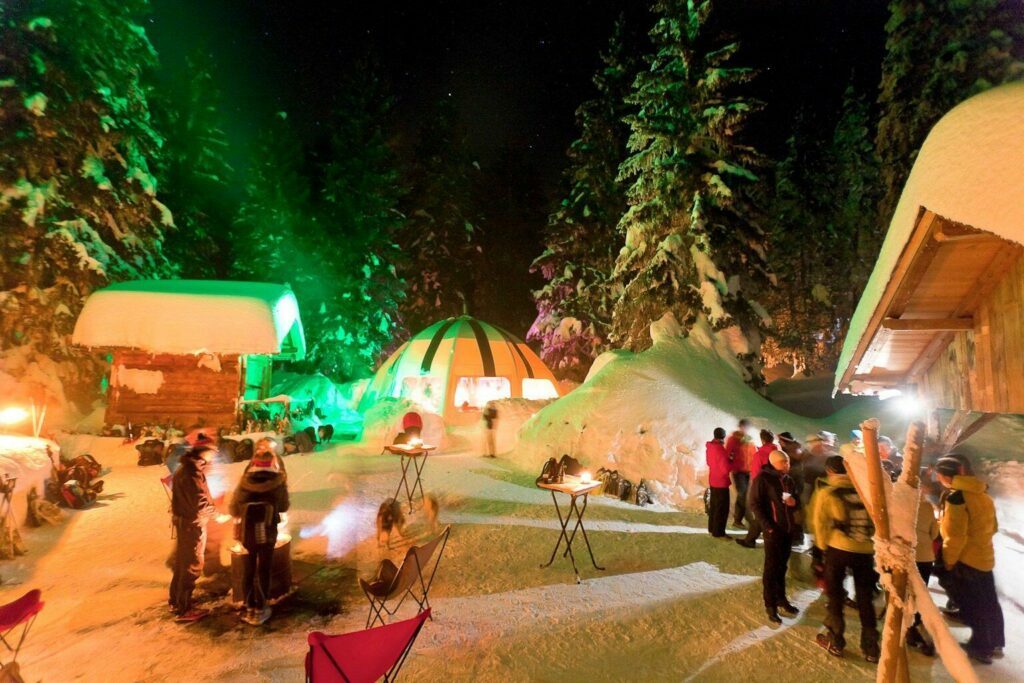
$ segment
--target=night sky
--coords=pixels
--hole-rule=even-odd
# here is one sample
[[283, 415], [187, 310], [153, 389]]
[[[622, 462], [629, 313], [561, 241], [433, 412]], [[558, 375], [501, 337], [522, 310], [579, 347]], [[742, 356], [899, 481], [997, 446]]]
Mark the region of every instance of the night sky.
[[[558, 197], [565, 149], [575, 136], [574, 110], [594, 93], [590, 82], [617, 16], [624, 13], [636, 51], [643, 55], [651, 19], [644, 2], [580, 0], [406, 3], [212, 0], [154, 0], [148, 31], [161, 57], [163, 79], [184, 77], [184, 56], [198, 48], [211, 51], [225, 99], [233, 162], [243, 168], [247, 144], [275, 111], [285, 111], [311, 145], [324, 136], [338, 82], [352, 61], [370, 52], [376, 57], [395, 97], [399, 134], [408, 137], [436, 99], [452, 97], [493, 196], [485, 199], [488, 213], [484, 241], [503, 285], [501, 303], [477, 314], [524, 334], [534, 312], [528, 291], [540, 282], [527, 274], [529, 264], [542, 249], [540, 233], [546, 215]], [[721, 0], [718, 5], [725, 22], [743, 43], [744, 60], [763, 69], [758, 87], [769, 106], [758, 124], [759, 146], [770, 155], [781, 151], [795, 112], [808, 109], [826, 124], [835, 117], [843, 90], [851, 79], [870, 100], [876, 95], [886, 16], [885, 0]]]

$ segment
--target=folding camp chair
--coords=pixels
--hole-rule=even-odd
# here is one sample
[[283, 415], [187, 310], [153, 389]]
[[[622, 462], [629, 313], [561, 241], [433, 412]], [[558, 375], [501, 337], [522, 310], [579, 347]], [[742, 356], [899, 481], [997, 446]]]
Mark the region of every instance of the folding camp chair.
[[[359, 577], [359, 583], [370, 604], [370, 609], [367, 620], [367, 628], [379, 621], [384, 624], [384, 615], [393, 616], [407, 597], [411, 597], [418, 604], [420, 611], [430, 610], [428, 595], [450, 533], [450, 524], [434, 539], [423, 545], [410, 547], [399, 569], [387, 559], [382, 562], [376, 578], [371, 583]], [[436, 554], [436, 558], [431, 569], [431, 558]], [[394, 602], [393, 606], [389, 606], [388, 602]]]
[[[0, 663], [0, 670], [16, 661], [18, 654], [37, 615], [45, 604], [40, 600], [41, 594], [40, 590], [34, 589], [12, 602], [0, 606], [0, 640], [14, 656], [8, 665]], [[12, 647], [10, 640], [12, 632], [19, 626], [24, 626], [16, 646]]]
[[395, 680], [421, 628], [430, 614], [429, 609], [412, 618], [375, 628], [334, 636], [312, 631], [308, 636], [309, 651], [305, 659], [306, 683], [334, 683], [340, 681], [347, 683], [372, 683], [382, 678], [387, 683]]

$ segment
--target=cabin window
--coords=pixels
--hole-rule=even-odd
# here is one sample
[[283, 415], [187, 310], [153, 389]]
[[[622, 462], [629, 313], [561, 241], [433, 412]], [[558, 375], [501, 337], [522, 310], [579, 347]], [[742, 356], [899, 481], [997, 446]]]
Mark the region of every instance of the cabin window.
[[401, 396], [417, 403], [434, 413], [440, 413], [444, 395], [443, 378], [435, 376], [412, 376], [403, 379]]
[[550, 380], [541, 378], [525, 378], [522, 382], [522, 394], [523, 398], [531, 400], [538, 400], [557, 399], [559, 395], [554, 385]]
[[508, 378], [502, 377], [460, 377], [455, 390], [454, 405], [460, 410], [478, 410], [483, 408], [488, 401], [502, 399], [511, 397], [511, 386]]

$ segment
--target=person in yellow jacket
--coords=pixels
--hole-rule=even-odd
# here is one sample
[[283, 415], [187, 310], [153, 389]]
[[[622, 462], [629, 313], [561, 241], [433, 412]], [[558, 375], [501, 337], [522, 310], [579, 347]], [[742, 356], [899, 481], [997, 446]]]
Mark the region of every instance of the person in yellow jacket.
[[832, 455], [825, 460], [826, 477], [819, 480], [811, 502], [810, 516], [815, 545], [823, 552], [825, 589], [827, 597], [825, 631], [817, 635], [816, 642], [834, 656], [842, 656], [846, 642], [844, 637], [845, 625], [843, 611], [846, 594], [842, 584], [848, 571], [853, 574], [856, 601], [861, 624], [861, 651], [867, 661], [878, 662], [880, 652], [876, 612], [872, 601], [874, 588], [878, 578], [874, 570], [873, 543], [874, 527], [869, 514], [847, 474], [842, 456]]
[[[939, 530], [935, 507], [923, 495], [920, 499], [916, 525], [917, 539], [915, 562], [926, 587], [930, 579], [935, 559], [934, 541], [938, 538]], [[919, 650], [927, 656], [934, 656], [935, 652], [934, 646], [921, 631], [921, 620], [919, 612], [915, 617], [914, 625], [907, 631], [907, 644]], [[920, 480], [924, 481], [928, 475], [927, 468], [921, 468]]]
[[942, 559], [946, 570], [952, 574], [962, 618], [971, 627], [972, 635], [964, 647], [970, 657], [979, 663], [990, 664], [993, 656], [1001, 653], [1005, 643], [1003, 614], [998, 601], [993, 572], [995, 562], [992, 538], [998, 529], [995, 507], [991, 497], [986, 492], [987, 486], [974, 476], [968, 460], [958, 455], [948, 455], [938, 460], [935, 469], [940, 483], [951, 492], [945, 498], [940, 528], [942, 539]]

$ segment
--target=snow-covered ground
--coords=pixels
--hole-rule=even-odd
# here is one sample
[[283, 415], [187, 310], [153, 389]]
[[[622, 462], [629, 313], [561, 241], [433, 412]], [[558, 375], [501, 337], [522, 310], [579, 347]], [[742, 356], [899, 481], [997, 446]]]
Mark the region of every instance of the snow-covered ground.
[[[760, 605], [760, 552], [708, 538], [703, 514], [662, 508], [641, 510], [621, 502], [595, 497], [587, 512], [589, 534], [603, 573], [588, 566], [583, 546], [576, 547], [584, 583], [576, 585], [566, 560], [542, 570], [557, 536], [550, 495], [533, 487], [534, 474], [511, 464], [516, 458], [488, 460], [469, 447], [435, 456], [426, 464], [424, 486], [442, 500], [441, 521], [454, 527], [432, 594], [436, 619], [426, 625], [407, 664], [407, 681], [672, 680], [870, 681], [875, 670], [852, 648], [842, 661], [829, 657], [812, 642], [823, 616], [824, 602], [809, 580], [806, 557], [795, 558], [790, 593], [806, 611], [775, 629], [767, 624]], [[398, 485], [398, 458], [378, 455], [380, 444], [346, 445], [287, 460], [293, 507], [289, 523], [295, 539], [294, 572], [299, 588], [264, 628], [243, 626], [224, 600], [225, 584], [215, 579], [200, 583], [199, 598], [215, 608], [210, 618], [188, 627], [173, 623], [165, 607], [169, 571], [163, 565], [170, 547], [166, 496], [158, 481], [165, 469], [135, 466], [136, 451], [114, 439], [75, 437], [60, 442], [66, 454], [89, 450], [111, 469], [101, 501], [89, 510], [71, 512], [63, 526], [25, 531], [29, 555], [0, 565], [0, 600], [9, 601], [28, 588], [41, 587], [46, 604], [20, 658], [29, 680], [57, 681], [300, 680], [308, 631], [342, 632], [363, 627], [367, 609], [355, 576], [371, 574], [381, 555], [374, 538], [375, 507]], [[1019, 680], [1024, 667], [1024, 616], [1019, 603], [1004, 598], [1008, 638], [1007, 657], [981, 672], [984, 680]], [[1016, 521], [1000, 534], [1000, 587], [1011, 588], [1011, 556], [1024, 548]], [[913, 680], [949, 680], [939, 663], [915, 653], [910, 656]], [[217, 485], [230, 488], [242, 469], [238, 464], [222, 467]], [[1003, 465], [999, 481], [1015, 480], [1019, 496], [1023, 468]], [[408, 534], [414, 541], [427, 536], [422, 518], [413, 515]], [[387, 556], [399, 561], [408, 541], [401, 541]], [[857, 619], [851, 612], [849, 641], [857, 643]]]

